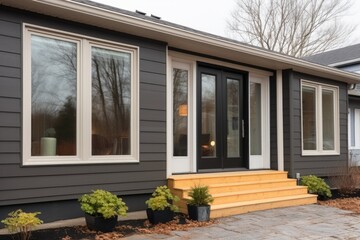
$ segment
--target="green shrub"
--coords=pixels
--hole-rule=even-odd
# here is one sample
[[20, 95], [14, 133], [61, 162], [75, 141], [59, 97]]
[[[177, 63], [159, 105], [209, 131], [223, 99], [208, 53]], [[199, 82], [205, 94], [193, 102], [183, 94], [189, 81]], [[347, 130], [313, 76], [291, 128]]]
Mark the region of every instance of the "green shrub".
[[178, 208], [174, 203], [180, 200], [179, 199], [178, 197], [173, 195], [167, 187], [166, 185], [163, 186], [161, 186], [157, 187], [153, 193], [151, 198], [145, 202], [147, 204], [148, 208], [152, 209], [153, 211], [164, 210], [165, 208], [169, 208], [174, 212], [178, 211]]
[[20, 209], [17, 210], [9, 213], [8, 215], [9, 217], [1, 221], [3, 223], [10, 233], [18, 233], [21, 240], [26, 240], [30, 239], [31, 234], [31, 230], [35, 227], [43, 223], [43, 221], [38, 218], [37, 215], [42, 213], [39, 212], [29, 213], [24, 212]]
[[188, 200], [188, 204], [190, 205], [199, 206], [203, 206], [208, 205], [214, 201], [212, 200], [214, 200], [212, 196], [209, 192], [208, 186], [194, 186], [196, 187], [192, 187], [189, 193], [190, 200]]
[[107, 219], [118, 215], [125, 216], [128, 208], [121, 198], [118, 198], [116, 195], [104, 190], [93, 190], [93, 193], [84, 195], [79, 198], [79, 201], [81, 205], [81, 209], [86, 213], [93, 216], [102, 216]]
[[308, 188], [308, 192], [311, 193], [317, 194], [320, 196], [326, 197], [329, 198], [332, 196], [330, 189], [330, 187], [326, 184], [324, 180], [313, 175], [309, 175], [307, 176], [303, 176], [301, 179], [301, 185], [307, 186]]

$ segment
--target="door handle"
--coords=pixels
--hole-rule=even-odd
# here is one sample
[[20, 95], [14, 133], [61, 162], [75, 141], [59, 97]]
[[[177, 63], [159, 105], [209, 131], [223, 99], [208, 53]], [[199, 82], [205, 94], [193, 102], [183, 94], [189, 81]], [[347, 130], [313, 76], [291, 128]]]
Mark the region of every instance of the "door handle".
[[245, 138], [244, 130], [245, 128], [244, 124], [244, 120], [242, 120], [242, 138]]

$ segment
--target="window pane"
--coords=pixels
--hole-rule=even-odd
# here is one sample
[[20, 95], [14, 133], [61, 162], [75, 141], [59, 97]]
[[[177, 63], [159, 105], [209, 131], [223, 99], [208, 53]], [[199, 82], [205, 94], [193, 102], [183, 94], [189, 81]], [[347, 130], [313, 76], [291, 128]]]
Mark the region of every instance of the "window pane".
[[323, 150], [334, 150], [335, 148], [334, 121], [334, 92], [332, 91], [326, 90], [322, 90], [322, 111], [323, 121], [322, 119], [323, 125]]
[[188, 71], [186, 70], [178, 69], [174, 68], [173, 71], [173, 123], [173, 156], [187, 156], [187, 143], [188, 139], [187, 135], [188, 129]]
[[77, 98], [76, 94], [77, 82], [77, 44], [71, 42], [33, 35], [31, 38], [31, 82], [32, 86], [31, 93], [31, 156], [76, 155], [76, 106]]
[[92, 155], [126, 155], [130, 154], [131, 99], [131, 55], [127, 53], [95, 47], [92, 47]]
[[315, 150], [317, 149], [316, 138], [316, 89], [312, 87], [304, 86], [302, 88], [302, 100], [303, 122], [303, 149], [306, 150]]
[[261, 142], [262, 137], [261, 134], [262, 130], [261, 121], [262, 123], [261, 108], [261, 84], [259, 83], [250, 83], [250, 128], [251, 150], [251, 155], [261, 155], [262, 153], [262, 140]]
[[201, 130], [202, 128], [201, 138], [202, 156], [212, 157], [216, 156], [216, 100], [216, 77], [212, 75], [202, 74], [201, 78], [202, 84], [201, 95], [202, 115], [201, 124], [202, 122]]
[[240, 117], [239, 112], [240, 114], [239, 91], [239, 81], [237, 80], [227, 79], [227, 131], [228, 129], [227, 136], [227, 157], [240, 157], [240, 121]]

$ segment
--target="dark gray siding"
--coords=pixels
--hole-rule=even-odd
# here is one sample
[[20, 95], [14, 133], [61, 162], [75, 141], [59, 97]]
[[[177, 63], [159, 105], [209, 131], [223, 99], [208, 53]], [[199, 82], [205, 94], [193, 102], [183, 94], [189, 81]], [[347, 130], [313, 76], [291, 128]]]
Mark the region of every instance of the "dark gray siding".
[[289, 175], [293, 171], [291, 163], [291, 146], [290, 142], [291, 138], [290, 133], [290, 113], [291, 107], [290, 109], [291, 104], [290, 93], [289, 89], [290, 85], [291, 71], [287, 70], [283, 71], [283, 121], [284, 153], [284, 169], [289, 172]]
[[[166, 102], [166, 44], [93, 27], [30, 13], [0, 6], [0, 206], [29, 203], [76, 199], [82, 194], [98, 188], [109, 190], [121, 195], [148, 194], [157, 186], [166, 183], [166, 116], [165, 112]], [[112, 164], [22, 167], [22, 155], [21, 151], [22, 139], [21, 107], [22, 97], [22, 78], [21, 74], [22, 44], [22, 26], [23, 22], [100, 38], [140, 47], [140, 117], [140, 162], [129, 164]]]
[[[302, 175], [314, 174], [320, 176], [331, 176], [337, 174], [342, 168], [347, 166], [348, 160], [347, 120], [348, 113], [347, 100], [347, 84], [300, 73], [289, 70], [284, 71], [284, 127], [285, 169], [289, 171], [289, 175], [293, 177], [298, 172]], [[301, 136], [301, 92], [300, 85], [301, 79], [337, 86], [339, 87], [340, 132], [340, 155], [332, 156], [302, 156], [301, 152], [302, 147]]]
[[278, 165], [277, 142], [277, 117], [276, 88], [276, 77], [272, 76], [274, 77], [270, 77], [270, 168], [276, 170], [278, 169]]

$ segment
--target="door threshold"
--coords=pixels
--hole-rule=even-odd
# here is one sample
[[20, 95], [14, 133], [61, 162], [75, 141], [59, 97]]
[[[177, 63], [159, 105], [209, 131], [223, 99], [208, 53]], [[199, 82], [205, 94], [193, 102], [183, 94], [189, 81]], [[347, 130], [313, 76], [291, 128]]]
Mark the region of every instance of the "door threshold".
[[200, 169], [199, 168], [198, 173], [206, 173], [221, 172], [227, 172], [242, 171], [249, 171], [249, 169], [245, 168], [228, 168], [226, 169]]

